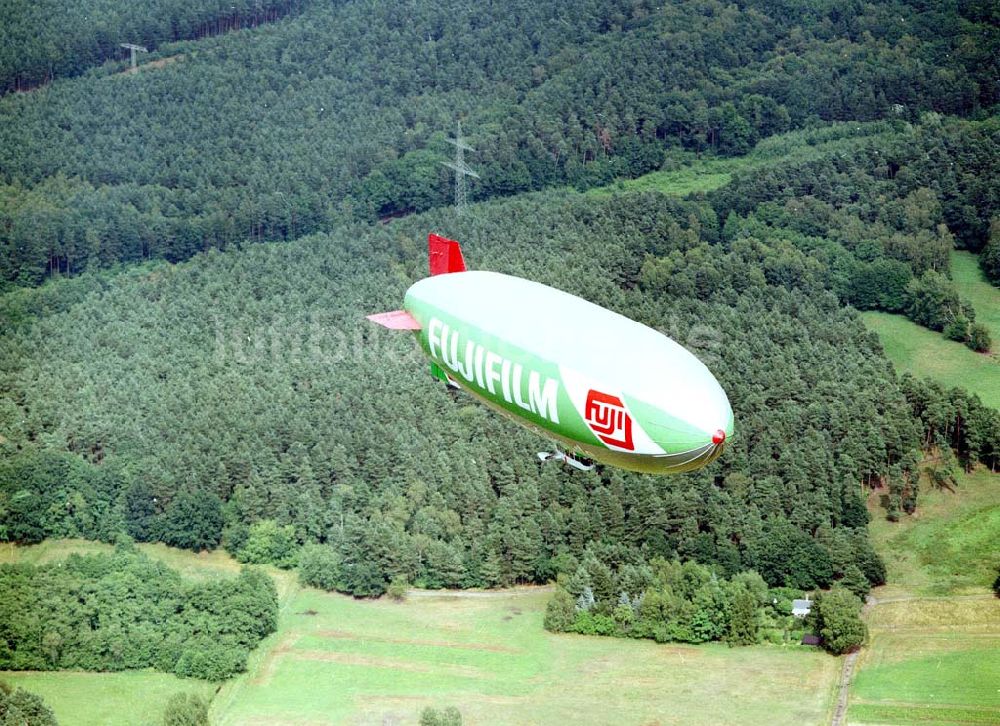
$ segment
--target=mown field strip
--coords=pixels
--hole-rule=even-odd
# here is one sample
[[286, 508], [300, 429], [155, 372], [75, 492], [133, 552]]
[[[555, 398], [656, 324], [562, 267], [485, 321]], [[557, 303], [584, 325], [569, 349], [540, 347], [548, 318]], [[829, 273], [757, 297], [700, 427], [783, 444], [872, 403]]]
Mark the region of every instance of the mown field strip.
[[308, 589], [297, 590], [282, 616], [279, 632], [267, 642], [247, 674], [225, 685], [213, 705], [213, 723], [375, 723], [416, 724], [423, 707], [458, 706], [466, 724], [606, 723], [775, 724], [823, 723], [829, 716], [840, 661], [813, 650], [792, 648], [661, 645], [646, 641], [549, 634], [540, 627], [549, 592], [542, 588], [520, 588], [475, 598], [423, 592], [403, 603], [363, 601]]

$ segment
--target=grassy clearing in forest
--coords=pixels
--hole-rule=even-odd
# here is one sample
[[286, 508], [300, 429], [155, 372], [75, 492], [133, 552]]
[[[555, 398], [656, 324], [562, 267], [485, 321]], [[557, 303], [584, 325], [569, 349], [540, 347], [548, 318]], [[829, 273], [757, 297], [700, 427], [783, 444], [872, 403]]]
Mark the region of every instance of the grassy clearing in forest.
[[869, 528], [874, 545], [886, 563], [889, 583], [913, 593], [939, 595], [982, 591], [991, 585], [1000, 566], [1000, 475], [993, 474], [983, 467], [970, 474], [960, 473], [956, 491], [935, 489], [922, 477], [917, 511], [912, 515], [903, 515], [898, 524], [887, 521], [881, 508], [875, 511]]
[[748, 155], [736, 157], [719, 157], [698, 155], [692, 152], [674, 152], [683, 166], [652, 172], [634, 179], [621, 179], [607, 186], [591, 189], [586, 193], [600, 196], [614, 193], [656, 191], [664, 194], [682, 196], [692, 193], [711, 191], [727, 184], [735, 173], [780, 163], [809, 161], [833, 152], [843, 152], [861, 143], [867, 143], [881, 136], [892, 135], [889, 127], [881, 122], [862, 123], [846, 122], [827, 126], [823, 128], [795, 131], [763, 139]]
[[59, 540], [46, 540], [39, 544], [30, 546], [18, 546], [11, 542], [0, 544], [0, 564], [13, 563], [21, 563], [39, 565], [62, 559], [71, 554], [88, 555], [112, 551], [113, 547], [104, 543], [78, 539], [63, 539]]
[[283, 610], [280, 629], [252, 660], [250, 672], [225, 685], [212, 706], [213, 723], [373, 723], [416, 724], [423, 707], [458, 706], [466, 724], [594, 723], [777, 724], [821, 723], [828, 717], [840, 662], [818, 651], [797, 648], [658, 645], [651, 642], [545, 633], [541, 625], [548, 589], [523, 588], [483, 595], [425, 594], [402, 603], [358, 600], [308, 589], [298, 591]]
[[977, 255], [957, 250], [951, 253], [952, 276], [959, 294], [972, 303], [976, 311], [976, 320], [989, 328], [993, 343], [993, 354], [989, 355], [974, 352], [963, 344], [945, 339], [941, 334], [922, 327], [902, 316], [873, 311], [862, 313], [862, 318], [869, 329], [877, 334], [888, 357], [900, 373], [908, 372], [919, 377], [928, 377], [945, 386], [958, 386], [979, 395], [984, 404], [1000, 409], [1000, 302], [1000, 290], [987, 282], [978, 264]]
[[[222, 550], [198, 553], [172, 548], [160, 543], [149, 544], [141, 543], [136, 546], [145, 554], [160, 560], [183, 576], [198, 579], [222, 576], [236, 576], [242, 566]], [[88, 555], [111, 552], [114, 548], [110, 544], [80, 539], [44, 540], [35, 546], [19, 547], [9, 543], [0, 544], [0, 563], [18, 562], [39, 565], [63, 559], [72, 554]]]
[[732, 177], [732, 171], [741, 159], [703, 158], [692, 160], [689, 164], [678, 169], [653, 172], [634, 179], [620, 180], [611, 185], [590, 190], [589, 194], [600, 196], [622, 192], [639, 192], [654, 191], [666, 194], [681, 196], [697, 192], [707, 192], [725, 185]]
[[993, 351], [1000, 351], [1000, 288], [990, 285], [979, 265], [978, 256], [970, 252], [954, 250], [951, 254], [950, 260], [953, 280], [960, 295], [972, 302], [976, 312], [976, 321], [986, 325], [994, 342]]
[[860, 314], [866, 326], [878, 335], [887, 357], [891, 360], [899, 373], [910, 373], [918, 377], [926, 377], [948, 387], [957, 386], [979, 395], [984, 404], [1000, 409], [1000, 360], [992, 356], [974, 352], [961, 343], [945, 339], [941, 334], [918, 325], [900, 315], [871, 311]]

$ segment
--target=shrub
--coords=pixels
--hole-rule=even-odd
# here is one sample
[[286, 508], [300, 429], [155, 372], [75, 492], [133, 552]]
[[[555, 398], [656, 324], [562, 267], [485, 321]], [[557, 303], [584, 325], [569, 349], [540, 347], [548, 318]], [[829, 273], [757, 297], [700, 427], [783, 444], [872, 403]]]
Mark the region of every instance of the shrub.
[[579, 611], [576, 615], [573, 630], [578, 633], [586, 635], [613, 635], [616, 631], [616, 623], [610, 616], [597, 614], [590, 611]]
[[410, 587], [410, 583], [405, 576], [395, 576], [392, 580], [387, 590], [387, 594], [393, 601], [402, 602], [406, 599], [407, 594]]
[[300, 584], [315, 587], [329, 591], [336, 589], [339, 576], [340, 557], [331, 546], [319, 544], [307, 544], [300, 551], [298, 568]]
[[182, 652], [173, 671], [177, 676], [192, 677], [212, 681], [221, 681], [246, 669], [247, 652], [231, 642], [204, 637], [191, 641]]
[[272, 564], [285, 569], [294, 567], [299, 547], [295, 535], [294, 525], [278, 525], [274, 520], [266, 519], [255, 523], [249, 527], [246, 538], [242, 545], [234, 554], [238, 561], [251, 564]]
[[462, 726], [462, 717], [460, 712], [454, 706], [450, 706], [439, 711], [430, 707], [425, 708], [421, 713], [419, 722], [420, 726]]
[[843, 587], [835, 586], [832, 590], [817, 597], [808, 621], [823, 640], [823, 648], [836, 655], [851, 652], [861, 647], [867, 637], [867, 627], [861, 618], [862, 601], [855, 595]]
[[989, 352], [992, 342], [989, 330], [983, 323], [974, 323], [970, 327], [966, 345], [973, 350], [978, 352], [985, 353]]
[[194, 694], [178, 693], [171, 697], [167, 704], [162, 722], [163, 726], [209, 726], [209, 704], [202, 698]]
[[545, 629], [554, 632], [566, 632], [572, 630], [576, 614], [576, 610], [572, 596], [562, 587], [558, 587], [546, 607], [543, 625]]
[[945, 324], [942, 332], [947, 339], [958, 342], [966, 342], [969, 338], [970, 321], [963, 315], [959, 314]]
[[12, 689], [6, 682], [0, 681], [0, 724], [15, 726], [57, 726], [57, 722], [53, 712], [47, 707], [42, 699], [35, 694], [20, 688]]

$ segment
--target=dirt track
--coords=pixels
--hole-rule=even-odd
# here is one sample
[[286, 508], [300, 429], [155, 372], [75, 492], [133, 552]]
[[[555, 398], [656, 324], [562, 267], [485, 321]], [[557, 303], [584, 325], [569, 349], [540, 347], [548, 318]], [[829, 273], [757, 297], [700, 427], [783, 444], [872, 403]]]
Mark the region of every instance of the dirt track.
[[[843, 726], [845, 722], [850, 686], [853, 677], [853, 673], [860, 650], [851, 653], [845, 658], [838, 687], [838, 695], [831, 726]], [[927, 600], [947, 601], [952, 600], [991, 599], [991, 594], [974, 594], [972, 595], [938, 596], [897, 596], [881, 598], [869, 595], [862, 610], [862, 618], [864, 619], [871, 609], [879, 605], [892, 603]]]

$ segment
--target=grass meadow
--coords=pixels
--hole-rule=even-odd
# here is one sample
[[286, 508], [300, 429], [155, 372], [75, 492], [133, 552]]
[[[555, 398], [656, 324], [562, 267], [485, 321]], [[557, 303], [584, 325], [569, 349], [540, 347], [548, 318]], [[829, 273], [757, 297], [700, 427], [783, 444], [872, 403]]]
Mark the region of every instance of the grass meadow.
[[675, 152], [677, 168], [660, 170], [632, 179], [623, 179], [606, 186], [589, 190], [587, 194], [601, 196], [615, 193], [656, 191], [665, 194], [684, 196], [691, 193], [708, 192], [725, 185], [737, 171], [749, 171], [770, 164], [782, 162], [799, 162], [813, 160], [834, 152], [841, 152], [892, 134], [883, 122], [844, 122], [823, 128], [789, 132], [764, 139], [747, 155], [739, 157], [719, 157], [698, 155], [692, 152]]
[[917, 511], [912, 515], [903, 515], [899, 523], [886, 521], [882, 508], [873, 508], [873, 518], [869, 527], [874, 544], [885, 562], [891, 587], [911, 594], [934, 595], [981, 593], [991, 585], [1000, 566], [1000, 477], [981, 467], [971, 474], [960, 473], [955, 491], [934, 489], [926, 479], [922, 478]]
[[248, 673], [225, 685], [213, 703], [212, 720], [220, 724], [276, 723], [417, 724], [423, 707], [456, 706], [467, 724], [573, 723], [578, 724], [822, 724], [829, 716], [840, 662], [822, 653], [798, 648], [657, 645], [651, 642], [546, 633], [542, 628], [543, 609], [550, 593], [541, 587], [491, 593], [418, 593], [404, 602], [364, 601], [302, 588], [286, 604], [279, 630], [256, 656]]
[[[204, 578], [238, 574], [241, 565], [221, 550], [196, 554], [158, 544], [137, 544], [138, 548], [146, 554], [161, 560], [187, 577]], [[110, 544], [80, 539], [60, 539], [56, 540], [46, 540], [36, 545], [21, 548], [11, 543], [3, 543], [0, 547], [0, 563], [18, 562], [38, 565], [60, 560], [71, 554], [81, 554], [85, 555], [110, 552], [114, 549]]]
[[878, 335], [886, 354], [900, 373], [908, 372], [920, 377], [927, 377], [947, 386], [959, 386], [979, 395], [984, 403], [995, 408], [1000, 408], [1000, 290], [987, 282], [979, 266], [976, 254], [954, 250], [951, 255], [952, 276], [960, 295], [973, 303], [977, 321], [985, 324], [990, 330], [993, 341], [992, 355], [976, 353], [960, 343], [945, 339], [941, 334], [919, 326], [902, 316], [872, 311], [863, 313], [862, 317], [867, 327]]
[[870, 526], [874, 544], [887, 565], [889, 584], [872, 593], [880, 602], [868, 610], [870, 641], [859, 658], [850, 693], [848, 724], [1000, 724], [1000, 601], [988, 590], [1000, 567], [1000, 477], [982, 468], [970, 474], [961, 474], [955, 491], [932, 490], [924, 480], [917, 512], [896, 523], [887, 522], [878, 510]]
[[[63, 724], [158, 724], [169, 696], [185, 690], [213, 697], [212, 724], [417, 724], [423, 707], [457, 706], [467, 724], [575, 723], [580, 724], [819, 724], [830, 718], [840, 661], [810, 648], [767, 646], [732, 649], [722, 645], [690, 646], [546, 633], [541, 624], [550, 590], [536, 587], [483, 593], [415, 592], [403, 603], [361, 600], [297, 586], [291, 573], [270, 569], [282, 597], [278, 631], [251, 655], [248, 673], [218, 686], [153, 671], [102, 674], [80, 672], [0, 673], [0, 678], [42, 695]], [[234, 574], [240, 566], [222, 552], [198, 555], [154, 545], [140, 547], [191, 577], [214, 577]], [[74, 552], [108, 551], [109, 545], [64, 539], [26, 548], [0, 547], [0, 562], [50, 562]]]
[[987, 593], [977, 596], [917, 599], [879, 604], [869, 612], [870, 643], [862, 652], [851, 687], [848, 724], [934, 724], [955, 723], [1000, 724], [1000, 600]]
[[115, 726], [159, 726], [168, 701], [173, 695], [183, 692], [196, 694], [210, 700], [217, 686], [208, 682], [182, 678], [152, 670], [112, 673], [100, 673], [72, 671], [26, 672], [0, 672], [0, 679], [16, 687], [21, 687], [40, 696], [53, 711], [62, 726], [86, 725]]
[[679, 196], [700, 192], [707, 192], [723, 186], [731, 180], [732, 173], [743, 159], [708, 158], [692, 158], [686, 164], [676, 169], [656, 171], [633, 179], [619, 180], [610, 185], [589, 190], [587, 193], [594, 196], [604, 196], [615, 193], [652, 191]]
[[977, 255], [969, 252], [954, 250], [950, 258], [953, 280], [960, 294], [971, 301], [976, 311], [976, 320], [986, 325], [989, 329], [994, 342], [994, 352], [1000, 351], [1000, 289], [990, 284], [987, 280], [979, 264]]
[[[979, 395], [984, 404], [1000, 409], [1000, 361], [996, 357], [974, 352], [961, 343], [947, 340], [941, 334], [918, 325], [900, 315], [871, 311], [860, 314], [866, 326], [878, 335], [885, 352], [899, 373], [910, 373], [918, 377], [926, 377], [946, 386], [958, 386]], [[1000, 345], [1000, 341], [995, 341], [994, 348]]]

